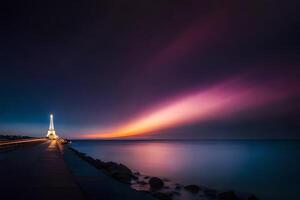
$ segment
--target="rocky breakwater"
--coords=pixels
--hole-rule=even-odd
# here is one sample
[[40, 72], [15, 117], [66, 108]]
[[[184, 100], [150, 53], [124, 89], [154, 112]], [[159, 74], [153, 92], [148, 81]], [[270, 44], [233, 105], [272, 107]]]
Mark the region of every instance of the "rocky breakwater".
[[163, 200], [229, 200], [255, 200], [259, 199], [252, 194], [246, 194], [233, 191], [220, 191], [202, 186], [192, 184], [186, 185], [175, 183], [167, 179], [156, 177], [152, 177], [133, 171], [123, 164], [119, 164], [114, 162], [105, 162], [98, 159], [95, 159], [83, 153], [78, 151], [73, 148], [69, 147], [71, 150], [81, 158], [106, 174], [111, 177], [125, 184], [134, 189], [142, 192], [149, 193], [158, 199]]

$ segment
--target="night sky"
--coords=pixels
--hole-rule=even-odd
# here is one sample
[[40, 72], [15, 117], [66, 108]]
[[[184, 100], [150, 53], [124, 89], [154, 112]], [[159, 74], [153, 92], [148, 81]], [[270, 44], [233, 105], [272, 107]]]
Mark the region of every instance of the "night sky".
[[300, 20], [299, 3], [292, 1], [257, 0], [251, 1], [228, 1], [174, 0], [170, 1], [138, 0], [86, 0], [16, 1], [12, 0], [1, 3], [0, 72], [0, 133], [5, 134], [12, 134], [36, 136], [44, 136], [48, 130], [49, 113], [53, 112], [56, 131], [61, 137], [104, 138], [129, 136], [136, 138], [300, 138], [300, 108], [299, 104], [300, 96], [300, 32], [299, 24]]

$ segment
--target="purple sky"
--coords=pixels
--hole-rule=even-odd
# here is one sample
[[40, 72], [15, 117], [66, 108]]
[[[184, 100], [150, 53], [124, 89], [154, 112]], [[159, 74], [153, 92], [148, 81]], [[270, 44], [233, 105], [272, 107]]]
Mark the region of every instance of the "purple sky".
[[[148, 117], [163, 112], [171, 106], [190, 96], [195, 97], [183, 110], [174, 109], [166, 115], [168, 119], [157, 117], [170, 122], [174, 113], [185, 112], [184, 116], [171, 125], [147, 124], [148, 134], [137, 134], [136, 137], [168, 138], [299, 138], [299, 49], [299, 14], [296, 1], [251, 1], [247, 2], [235, 1], [176, 1], [169, 2], [128, 0], [104, 1], [99, 0], [85, 1], [62, 1], [55, 0], [50, 2], [30, 1], [21, 1], [5, 2], [1, 13], [4, 26], [1, 32], [0, 87], [0, 129], [2, 133], [39, 136], [47, 133], [49, 113], [53, 111], [58, 134], [67, 137], [84, 137], [88, 134], [97, 134], [105, 132], [118, 132], [129, 126], [135, 127]], [[213, 95], [213, 102], [223, 102], [218, 109], [208, 111], [232, 113], [229, 117], [206, 117], [194, 116], [193, 112], [201, 110], [203, 102], [195, 96], [233, 79], [239, 80]], [[224, 104], [224, 98], [242, 95], [250, 90], [250, 95], [233, 101], [229, 104]], [[193, 120], [181, 120], [193, 116]]]

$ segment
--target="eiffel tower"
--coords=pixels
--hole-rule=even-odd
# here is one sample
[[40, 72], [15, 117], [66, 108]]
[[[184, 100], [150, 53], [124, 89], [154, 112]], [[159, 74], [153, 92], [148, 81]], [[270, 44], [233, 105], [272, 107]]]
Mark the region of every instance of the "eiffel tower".
[[47, 133], [47, 137], [50, 139], [57, 139], [58, 137], [56, 134], [54, 127], [53, 118], [53, 114], [50, 114], [50, 122], [49, 129]]

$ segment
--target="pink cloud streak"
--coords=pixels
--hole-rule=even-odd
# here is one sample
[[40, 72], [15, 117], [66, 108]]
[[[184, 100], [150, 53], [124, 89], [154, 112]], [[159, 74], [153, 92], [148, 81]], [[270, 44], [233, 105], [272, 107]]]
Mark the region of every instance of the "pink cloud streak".
[[299, 90], [282, 88], [280, 84], [273, 83], [271, 86], [266, 85], [262, 85], [262, 83], [253, 83], [245, 81], [241, 79], [235, 79], [220, 83], [212, 87], [200, 90], [193, 90], [181, 96], [169, 99], [163, 103], [154, 107], [143, 113], [135, 119], [118, 127], [114, 130], [108, 133], [99, 132], [86, 135], [83, 137], [92, 138], [111, 138], [133, 136], [152, 132], [172, 127], [188, 124], [193, 122], [204, 121], [212, 119], [225, 118], [233, 116], [241, 111], [258, 108], [258, 107], [282, 100], [296, 94], [299, 94]]

